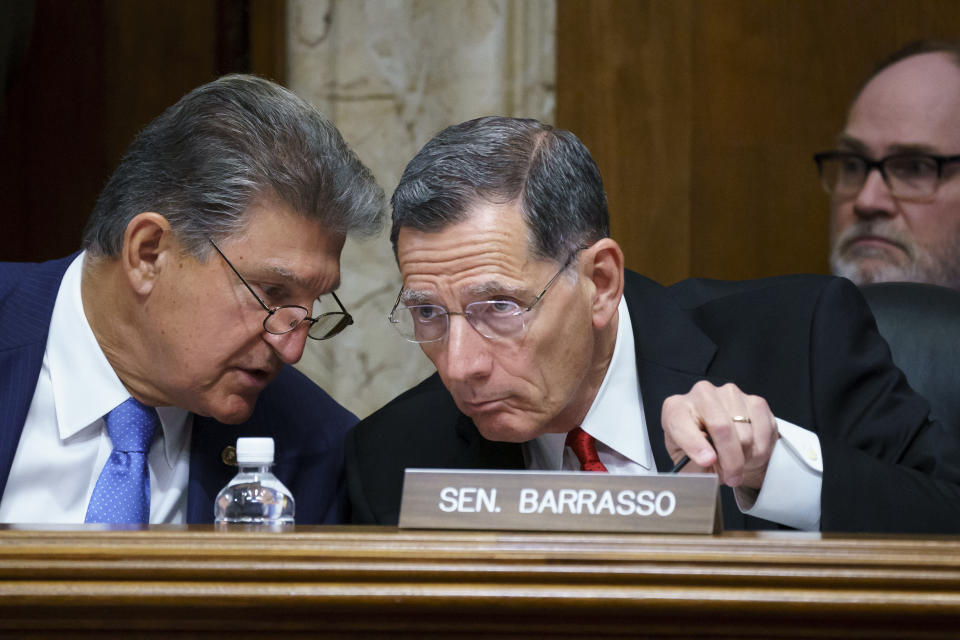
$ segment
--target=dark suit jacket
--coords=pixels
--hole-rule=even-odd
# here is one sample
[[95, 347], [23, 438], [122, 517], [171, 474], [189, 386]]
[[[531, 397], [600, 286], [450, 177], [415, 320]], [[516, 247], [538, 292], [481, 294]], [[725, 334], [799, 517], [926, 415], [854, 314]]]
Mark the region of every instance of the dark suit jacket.
[[[296, 522], [303, 524], [338, 523], [346, 518], [346, 500], [343, 476], [343, 438], [348, 429], [356, 423], [356, 418], [308, 379], [291, 367], [285, 366], [279, 375], [261, 394], [251, 418], [241, 425], [225, 425], [210, 418], [194, 415], [193, 423], [187, 505], [187, 521], [191, 523], [209, 523], [213, 521], [213, 502], [220, 489], [235, 475], [237, 469], [222, 462], [221, 451], [242, 436], [271, 436], [275, 439], [276, 461], [274, 472], [295, 496]], [[39, 264], [17, 263], [0, 263], [0, 495], [4, 490], [42, 364], [53, 307], [63, 274], [75, 255], [64, 259]]]
[[[660, 424], [662, 403], [669, 395], [687, 393], [696, 381], [706, 379], [717, 385], [732, 381], [745, 391], [765, 398], [776, 416], [818, 433], [824, 458], [821, 529], [839, 531], [960, 532], [960, 430], [928, 419], [929, 404], [907, 386], [858, 291], [848, 280], [819, 276], [792, 276], [741, 282], [688, 280], [667, 288], [628, 271], [624, 291], [634, 330], [638, 373], [650, 439], [659, 471], [671, 468]], [[396, 523], [404, 468], [522, 469], [521, 445], [485, 441], [469, 418], [460, 413], [436, 374], [357, 425], [347, 437], [347, 474], [353, 522]], [[725, 528], [738, 529], [770, 528], [772, 523], [740, 514], [729, 488], [723, 492]]]

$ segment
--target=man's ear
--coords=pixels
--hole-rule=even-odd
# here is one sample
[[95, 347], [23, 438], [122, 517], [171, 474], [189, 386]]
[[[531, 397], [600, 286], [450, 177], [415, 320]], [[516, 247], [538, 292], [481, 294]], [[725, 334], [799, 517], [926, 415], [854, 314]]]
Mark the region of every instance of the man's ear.
[[584, 276], [590, 279], [593, 287], [592, 314], [594, 328], [599, 329], [606, 327], [615, 316], [619, 302], [623, 292], [624, 280], [624, 255], [618, 244], [612, 238], [603, 238], [584, 250], [582, 260]]
[[165, 217], [156, 212], [144, 212], [135, 216], [126, 227], [120, 256], [121, 266], [133, 289], [140, 295], [149, 295], [161, 270], [172, 251], [176, 251], [170, 225]]

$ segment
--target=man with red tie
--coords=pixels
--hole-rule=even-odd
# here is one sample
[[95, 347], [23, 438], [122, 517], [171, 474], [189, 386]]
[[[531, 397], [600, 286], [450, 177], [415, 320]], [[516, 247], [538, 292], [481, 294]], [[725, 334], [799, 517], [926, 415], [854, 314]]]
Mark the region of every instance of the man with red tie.
[[591, 470], [630, 474], [665, 471], [688, 455], [687, 470], [715, 470], [724, 486], [724, 521], [728, 528], [790, 527], [811, 530], [960, 531], [960, 445], [956, 432], [928, 418], [929, 405], [907, 387], [855, 286], [833, 277], [795, 276], [747, 282], [689, 280], [667, 288], [624, 269], [623, 251], [609, 235], [607, 206], [600, 175], [588, 151], [573, 134], [530, 120], [492, 117], [450, 126], [430, 141], [408, 165], [393, 196], [393, 241], [403, 284], [389, 320], [403, 338], [420, 345], [438, 372], [354, 427], [347, 439], [348, 484], [354, 522], [396, 523], [404, 468]]

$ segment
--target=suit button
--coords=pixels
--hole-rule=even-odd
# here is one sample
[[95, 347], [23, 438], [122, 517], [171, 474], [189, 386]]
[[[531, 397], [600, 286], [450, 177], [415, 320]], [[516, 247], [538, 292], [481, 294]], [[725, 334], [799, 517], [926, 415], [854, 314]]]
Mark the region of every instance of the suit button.
[[224, 464], [230, 466], [236, 466], [237, 462], [236, 449], [234, 445], [229, 445], [224, 447], [221, 453], [221, 459]]

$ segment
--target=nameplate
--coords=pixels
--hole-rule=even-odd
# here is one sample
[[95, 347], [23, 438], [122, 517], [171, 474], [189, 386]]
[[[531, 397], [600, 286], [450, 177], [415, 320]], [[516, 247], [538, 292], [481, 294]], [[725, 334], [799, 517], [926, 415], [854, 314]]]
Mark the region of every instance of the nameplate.
[[401, 528], [500, 530], [614, 531], [710, 534], [721, 530], [717, 474], [671, 474], [631, 475], [561, 472], [406, 469], [399, 522]]

